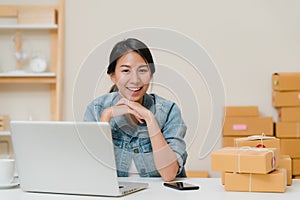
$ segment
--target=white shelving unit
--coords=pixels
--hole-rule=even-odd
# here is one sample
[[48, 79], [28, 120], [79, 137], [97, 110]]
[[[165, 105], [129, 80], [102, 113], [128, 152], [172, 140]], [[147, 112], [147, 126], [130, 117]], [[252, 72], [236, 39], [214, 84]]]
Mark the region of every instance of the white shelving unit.
[[22, 42], [21, 35], [28, 30], [37, 32], [38, 35], [45, 36], [45, 31], [38, 31], [41, 30], [46, 30], [47, 36], [49, 35], [50, 46], [49, 65], [49, 72], [39, 73], [35, 73], [23, 71], [20, 70], [21, 62], [17, 60], [14, 68], [16, 70], [3, 73], [0, 73], [0, 84], [25, 84], [29, 83], [40, 84], [50, 84], [50, 106], [51, 120], [62, 120], [62, 107], [63, 73], [64, 51], [64, 12], [65, 0], [59, 0], [59, 5], [0, 5], [0, 34], [6, 34], [7, 30], [15, 32], [14, 44], [16, 52], [21, 52]]

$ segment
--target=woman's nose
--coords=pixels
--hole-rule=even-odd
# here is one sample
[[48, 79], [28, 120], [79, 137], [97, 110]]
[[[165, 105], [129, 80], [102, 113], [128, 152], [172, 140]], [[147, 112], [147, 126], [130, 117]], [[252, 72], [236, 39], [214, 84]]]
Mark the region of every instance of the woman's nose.
[[137, 72], [133, 72], [131, 78], [131, 82], [136, 83], [138, 83], [140, 80], [139, 74]]

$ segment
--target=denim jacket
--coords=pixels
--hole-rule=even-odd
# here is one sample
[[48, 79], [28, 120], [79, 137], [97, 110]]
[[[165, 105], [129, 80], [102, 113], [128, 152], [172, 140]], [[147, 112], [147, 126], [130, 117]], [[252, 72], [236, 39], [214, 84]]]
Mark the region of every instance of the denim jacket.
[[[152, 146], [150, 140], [146, 123], [134, 125], [123, 115], [111, 119], [110, 124], [112, 131], [112, 135], [114, 146], [115, 157], [118, 176], [124, 177], [128, 176], [128, 172], [132, 158], [141, 177], [156, 177], [160, 176], [156, 168], [152, 151]], [[181, 113], [178, 107], [175, 103], [162, 98], [154, 94], [145, 94], [143, 100], [142, 105], [151, 111], [154, 115], [165, 139], [170, 147], [176, 154], [179, 167], [177, 177], [186, 177], [184, 167], [187, 158], [186, 145], [184, 139], [186, 131], [186, 126], [181, 117]], [[84, 117], [84, 121], [99, 121], [103, 110], [116, 104], [121, 99], [117, 91], [112, 93], [109, 93], [97, 98], [88, 105]]]

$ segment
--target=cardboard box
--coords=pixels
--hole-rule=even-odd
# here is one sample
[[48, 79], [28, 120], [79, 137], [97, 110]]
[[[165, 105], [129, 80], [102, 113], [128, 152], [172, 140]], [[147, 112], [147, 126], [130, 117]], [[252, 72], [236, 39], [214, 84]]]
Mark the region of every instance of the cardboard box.
[[37, 8], [31, 7], [27, 7], [29, 8], [25, 8], [19, 9], [18, 14], [18, 24], [56, 24], [55, 9], [53, 8], [48, 7], [40, 8], [42, 7]]
[[275, 107], [291, 107], [300, 106], [300, 91], [286, 92], [273, 91], [272, 96], [272, 105]]
[[244, 146], [262, 148], [275, 148], [280, 149], [280, 139], [273, 137], [269, 136], [257, 135], [252, 135], [254, 136], [250, 136], [241, 138], [237, 138], [234, 140], [235, 146], [236, 147], [240, 147]]
[[256, 192], [285, 192], [286, 184], [286, 173], [285, 169], [279, 169], [281, 170], [276, 170], [268, 174], [254, 174], [236, 173], [232, 173], [226, 172], [225, 175], [225, 190], [228, 191], [235, 191]]
[[273, 118], [271, 117], [233, 117], [227, 117], [229, 118], [224, 118], [223, 129], [222, 128], [223, 136], [244, 136], [255, 135], [259, 135], [263, 133], [269, 136], [273, 136]]
[[258, 117], [259, 115], [259, 110], [257, 106], [226, 106], [225, 109], [225, 117]]
[[292, 174], [295, 175], [300, 175], [300, 159], [292, 159], [292, 167], [293, 165], [292, 170]]
[[201, 178], [208, 178], [209, 176], [209, 175], [208, 171], [192, 170], [187, 170], [186, 173], [187, 177], [190, 178], [196, 178], [194, 177]]
[[278, 91], [291, 91], [300, 90], [300, 73], [274, 73], [272, 76], [272, 89]]
[[9, 130], [9, 122], [10, 120], [9, 116], [5, 115], [0, 115], [0, 131]]
[[246, 173], [257, 173], [264, 174], [268, 173], [276, 168], [277, 164], [278, 156], [278, 150], [274, 148], [254, 148], [248, 147], [248, 148], [226, 147], [228, 148], [223, 148], [216, 151], [211, 154], [212, 171], [220, 171]]
[[280, 152], [282, 155], [291, 155], [289, 156], [293, 159], [296, 158], [300, 158], [300, 139], [281, 139], [280, 141], [281, 145]]
[[292, 160], [290, 156], [288, 155], [280, 155], [279, 158], [278, 164], [278, 168], [285, 168], [286, 170], [287, 185], [292, 185]]
[[235, 137], [226, 136], [222, 137], [222, 147], [235, 147], [234, 139], [235, 140], [237, 138], [243, 138], [241, 137]]
[[278, 115], [279, 113], [279, 117], [280, 121], [285, 122], [295, 122], [300, 121], [300, 107], [284, 107], [280, 109]]
[[278, 122], [277, 121], [275, 130], [276, 136], [276, 137], [283, 138], [300, 138], [300, 122]]

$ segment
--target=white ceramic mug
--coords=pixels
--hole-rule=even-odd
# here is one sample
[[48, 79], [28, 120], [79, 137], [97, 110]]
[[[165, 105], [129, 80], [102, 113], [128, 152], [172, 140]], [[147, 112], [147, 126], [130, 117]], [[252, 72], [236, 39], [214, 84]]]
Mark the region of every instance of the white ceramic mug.
[[9, 184], [13, 181], [15, 168], [15, 160], [13, 159], [0, 159], [0, 185]]

